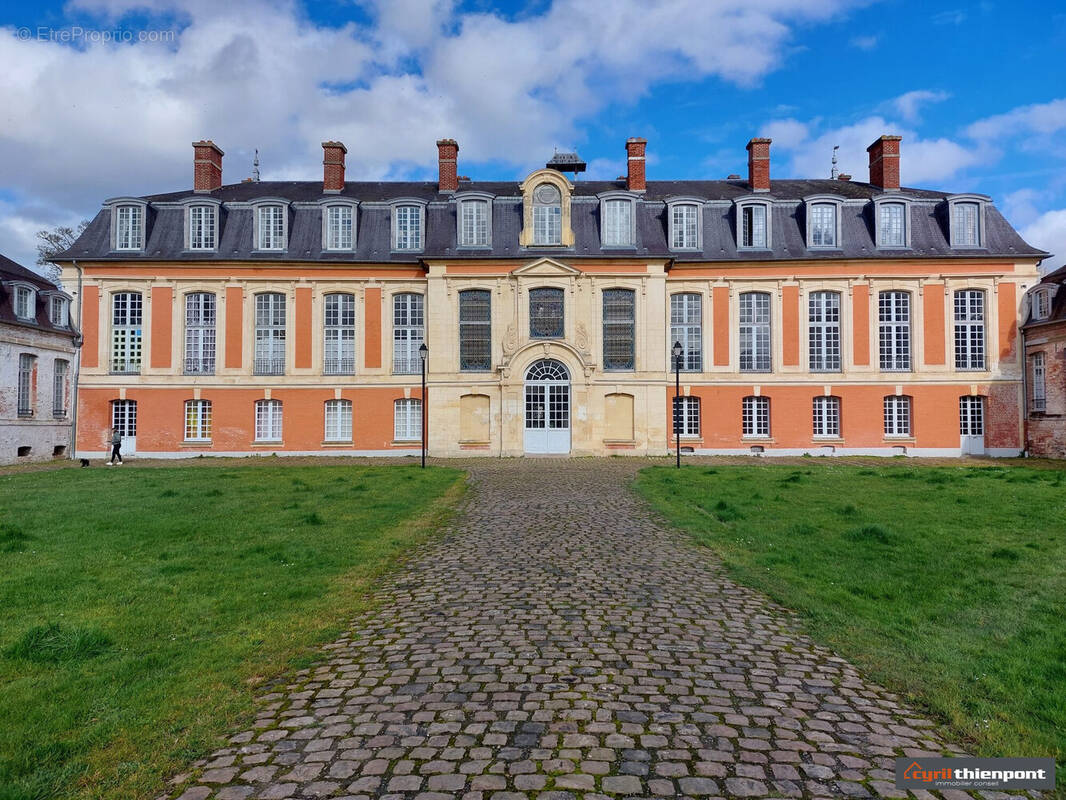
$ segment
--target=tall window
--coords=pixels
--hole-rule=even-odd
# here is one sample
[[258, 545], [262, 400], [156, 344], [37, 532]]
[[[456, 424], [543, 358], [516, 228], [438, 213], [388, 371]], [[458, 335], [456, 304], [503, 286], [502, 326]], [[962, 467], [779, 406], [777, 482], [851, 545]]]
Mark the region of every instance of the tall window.
[[278, 400], [260, 400], [255, 402], [255, 440], [259, 442], [280, 442], [282, 438], [282, 402]]
[[112, 427], [125, 439], [137, 436], [137, 402], [133, 400], [114, 400], [112, 404]]
[[741, 207], [741, 246], [747, 248], [767, 248], [767, 233], [766, 206], [761, 204], [749, 204]]
[[424, 340], [424, 327], [423, 298], [422, 294], [404, 293], [395, 295], [394, 300], [393, 343], [393, 372], [397, 374], [417, 374], [421, 372], [421, 361], [418, 351]]
[[701, 295], [694, 293], [682, 293], [671, 295], [671, 332], [668, 344], [671, 348], [674, 342], [680, 342], [683, 349], [682, 363], [681, 367], [683, 371], [698, 372], [702, 370], [702, 332]]
[[564, 334], [564, 290], [555, 288], [538, 288], [529, 290], [529, 298], [530, 338], [561, 338]]
[[49, 318], [52, 324], [57, 327], [69, 327], [69, 307], [67, 298], [58, 296], [54, 296], [50, 298], [49, 307]]
[[813, 398], [813, 436], [836, 438], [840, 437], [840, 398], [833, 396], [821, 396]]
[[603, 369], [608, 370], [631, 370], [635, 368], [635, 298], [633, 290], [623, 289], [608, 289], [603, 292]]
[[34, 375], [36, 359], [33, 355], [24, 353], [19, 355], [17, 394], [17, 414], [21, 417], [33, 416], [34, 411]]
[[1032, 363], [1032, 406], [1034, 411], [1043, 412], [1046, 410], [1046, 388], [1045, 355], [1042, 351], [1034, 354], [1031, 359]]
[[111, 353], [111, 371], [115, 373], [136, 374], [140, 372], [142, 352], [143, 322], [142, 294], [138, 293], [117, 293], [112, 296], [112, 330]]
[[211, 437], [211, 416], [212, 406], [209, 400], [190, 400], [185, 402], [185, 432], [184, 437], [185, 441], [209, 441]]
[[836, 205], [831, 203], [815, 203], [810, 206], [810, 247], [834, 247], [838, 244], [836, 240], [837, 230], [837, 223], [836, 219], [837, 209]]
[[143, 245], [142, 233], [143, 221], [143, 210], [141, 206], [135, 205], [121, 205], [116, 208], [116, 224], [115, 228], [116, 240], [115, 246], [117, 250], [140, 250]]
[[1035, 304], [1033, 317], [1037, 320], [1042, 320], [1046, 319], [1050, 316], [1051, 296], [1050, 291], [1045, 289], [1037, 292], [1034, 296], [1035, 300]]
[[325, 402], [325, 442], [350, 442], [352, 438], [352, 404], [351, 400], [336, 399]]
[[255, 360], [254, 371], [256, 375], [284, 375], [285, 367], [286, 317], [286, 296], [280, 293], [264, 293], [256, 296]]
[[214, 374], [215, 368], [216, 322], [216, 296], [212, 293], [191, 293], [186, 295], [185, 360], [185, 373], [190, 375], [201, 374]]
[[489, 245], [489, 205], [487, 200], [474, 199], [460, 201], [460, 245], [468, 247], [485, 247]]
[[673, 430], [678, 430], [681, 437], [698, 437], [700, 433], [700, 406], [699, 397], [675, 397], [673, 401]]
[[879, 204], [879, 223], [880, 247], [903, 247], [906, 243], [906, 204], [892, 202]]
[[323, 365], [325, 374], [353, 374], [355, 370], [355, 300], [353, 294], [343, 293], [333, 293], [325, 295], [324, 318], [324, 348]]
[[489, 371], [491, 367], [491, 309], [490, 292], [486, 290], [467, 290], [459, 292], [459, 349], [460, 371]]
[[960, 397], [960, 436], [984, 436], [983, 417], [983, 397], [967, 395]]
[[695, 204], [687, 203], [680, 203], [671, 206], [671, 248], [676, 249], [696, 249], [699, 245], [698, 215], [699, 209]]
[[558, 188], [552, 184], [546, 183], [536, 186], [533, 195], [533, 217], [534, 237], [533, 241], [535, 245], [558, 245], [562, 243], [561, 234], [561, 219], [562, 215], [561, 194]]
[[768, 397], [758, 396], [748, 396], [742, 400], [742, 434], [746, 437], [770, 437], [770, 402]]
[[400, 251], [416, 251], [422, 249], [422, 210], [420, 206], [414, 205], [401, 205], [394, 208], [394, 249]]
[[603, 203], [603, 246], [633, 246], [633, 234], [632, 201], [621, 199], [609, 199]]
[[979, 204], [972, 202], [957, 202], [952, 204], [951, 236], [953, 246], [975, 247], [980, 245], [980, 223]]
[[889, 437], [911, 437], [911, 398], [907, 396], [886, 396], [883, 401], [884, 415], [884, 436]]
[[349, 205], [329, 205], [326, 211], [327, 216], [326, 249], [331, 250], [351, 250], [353, 246], [353, 208]]
[[910, 323], [911, 319], [910, 294], [902, 291], [886, 291], [879, 294], [879, 341], [880, 369], [886, 371], [909, 371], [911, 367], [911, 340]]
[[14, 310], [17, 318], [25, 320], [32, 320], [35, 316], [34, 291], [28, 287], [20, 286], [16, 286], [14, 292]]
[[840, 324], [840, 294], [836, 292], [814, 292], [809, 297], [809, 315], [808, 319], [809, 337], [809, 368], [813, 371], [841, 371]]
[[280, 205], [266, 205], [258, 207], [258, 250], [281, 250], [285, 248], [285, 208]]
[[70, 362], [66, 360], [58, 359], [54, 362], [53, 385], [53, 416], [57, 418], [67, 417], [68, 409], [68, 379]]
[[211, 205], [194, 205], [189, 208], [188, 216], [189, 224], [189, 248], [193, 250], [211, 250], [215, 248], [215, 232], [216, 228], [215, 219], [215, 207]]
[[422, 415], [421, 399], [399, 399], [394, 402], [394, 440], [399, 441], [421, 441]]
[[762, 372], [771, 371], [770, 332], [770, 294], [761, 292], [746, 292], [739, 296], [739, 338], [740, 370]]
[[985, 370], [985, 299], [984, 292], [979, 290], [961, 290], [954, 293], [955, 368], [962, 370]]

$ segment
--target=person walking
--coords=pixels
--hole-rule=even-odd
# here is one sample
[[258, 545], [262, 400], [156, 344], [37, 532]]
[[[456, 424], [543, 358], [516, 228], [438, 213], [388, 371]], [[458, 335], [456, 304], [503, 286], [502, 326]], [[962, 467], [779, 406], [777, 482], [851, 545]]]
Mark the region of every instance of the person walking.
[[107, 463], [108, 466], [116, 465], [116, 459], [118, 465], [122, 465], [121, 448], [123, 438], [118, 428], [112, 428], [111, 445], [112, 449], [110, 459]]

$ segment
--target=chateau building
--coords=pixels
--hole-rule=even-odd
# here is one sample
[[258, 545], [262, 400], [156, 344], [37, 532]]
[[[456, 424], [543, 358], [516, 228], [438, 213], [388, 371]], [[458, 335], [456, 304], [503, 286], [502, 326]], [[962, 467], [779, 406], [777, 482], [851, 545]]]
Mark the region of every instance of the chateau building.
[[1029, 293], [1029, 315], [1023, 330], [1024, 349], [1027, 366], [1026, 443], [1029, 455], [1066, 459], [1066, 292], [1062, 288], [1066, 281], [1066, 266], [1046, 275]]
[[[694, 453], [1008, 455], [1023, 450], [1024, 379], [1018, 333], [1027, 290], [1038, 282], [1037, 265], [1047, 254], [1026, 244], [985, 196], [900, 187], [900, 137], [882, 136], [870, 146], [870, 180], [770, 180], [770, 139], [748, 142], [748, 179], [648, 181], [643, 138], [626, 141], [627, 174], [615, 181], [579, 180], [584, 165], [573, 154], [560, 154], [520, 182], [474, 182], [457, 175], [458, 144], [440, 140], [438, 182], [346, 182], [345, 146], [325, 141], [323, 181], [222, 183], [222, 150], [211, 141], [195, 142], [192, 190], [109, 200], [61, 261], [66, 284], [82, 279], [75, 307], [84, 336], [77, 436], [79, 455], [100, 455], [106, 430], [115, 425], [126, 437], [125, 449], [152, 456], [273, 453], [414, 454], [420, 450], [425, 401], [429, 454], [514, 456], [531, 453], [662, 454], [674, 447], [674, 413], [684, 451]], [[672, 345], [680, 343], [681, 396], [675, 402]], [[422, 345], [427, 348], [427, 398], [421, 391]]]

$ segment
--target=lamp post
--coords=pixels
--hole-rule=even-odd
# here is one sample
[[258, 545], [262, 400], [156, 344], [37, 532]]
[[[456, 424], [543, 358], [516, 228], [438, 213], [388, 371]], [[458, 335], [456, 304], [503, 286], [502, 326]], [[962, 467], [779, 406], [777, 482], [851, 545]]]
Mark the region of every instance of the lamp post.
[[671, 351], [674, 360], [675, 382], [675, 392], [673, 410], [674, 431], [676, 452], [676, 468], [680, 469], [681, 462], [680, 455], [680, 432], [681, 428], [680, 407], [680, 372], [683, 354], [683, 349], [680, 341], [675, 341]]
[[421, 468], [424, 469], [426, 464], [426, 454], [428, 430], [428, 408], [426, 386], [426, 364], [428, 352], [428, 348], [423, 341], [418, 350], [421, 363], [421, 378], [422, 380], [421, 391]]

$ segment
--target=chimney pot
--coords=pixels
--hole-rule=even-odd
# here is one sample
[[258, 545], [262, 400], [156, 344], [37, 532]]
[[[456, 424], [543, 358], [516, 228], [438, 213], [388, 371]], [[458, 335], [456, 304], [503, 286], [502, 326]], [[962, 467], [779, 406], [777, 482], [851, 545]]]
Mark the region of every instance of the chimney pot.
[[627, 154], [627, 164], [626, 187], [628, 191], [641, 192], [646, 191], [646, 148], [647, 140], [643, 138], [632, 137], [627, 139], [625, 147]]
[[883, 135], [873, 142], [867, 149], [869, 156], [869, 182], [873, 185], [886, 190], [898, 190], [900, 186], [900, 145], [901, 137], [897, 135]]
[[444, 193], [453, 193], [458, 189], [457, 156], [459, 147], [455, 139], [445, 139], [437, 140], [438, 154], [439, 182], [439, 192]]
[[850, 181], [852, 176], [844, 173], [839, 173], [837, 179], [840, 181]]
[[343, 190], [345, 185], [345, 158], [347, 150], [343, 143], [333, 140], [322, 142], [323, 152], [323, 191], [329, 193], [336, 193]]
[[202, 193], [211, 192], [218, 189], [222, 186], [222, 161], [224, 153], [212, 140], [202, 140], [192, 143], [194, 150], [194, 192]]
[[758, 192], [770, 190], [770, 147], [772, 140], [768, 138], [752, 138], [746, 146], [748, 153], [748, 182], [751, 189]]

